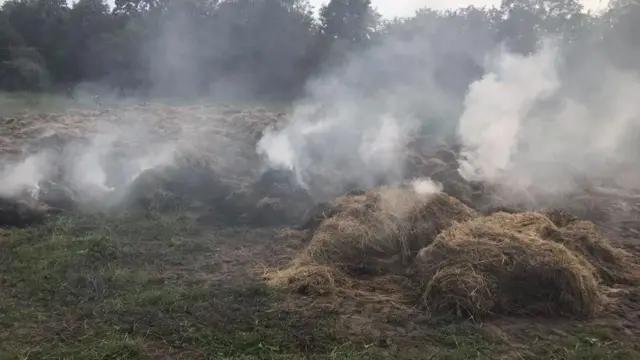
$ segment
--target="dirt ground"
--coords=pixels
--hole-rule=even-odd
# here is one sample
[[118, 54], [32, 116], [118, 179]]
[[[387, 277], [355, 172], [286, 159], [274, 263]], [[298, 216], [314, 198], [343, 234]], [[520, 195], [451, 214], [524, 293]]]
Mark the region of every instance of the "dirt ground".
[[[267, 286], [264, 277], [269, 270], [286, 266], [306, 245], [285, 227], [227, 226], [199, 221], [186, 213], [66, 213], [49, 217], [45, 222], [22, 228], [0, 228], [0, 359], [381, 359], [640, 359], [640, 289], [633, 286], [618, 286], [610, 291], [604, 311], [591, 319], [496, 317], [480, 322], [449, 316], [430, 316], [420, 309], [392, 302], [374, 304], [357, 298], [307, 296], [279, 291]], [[633, 207], [614, 221], [599, 222], [600, 229], [614, 243], [630, 251], [640, 262], [640, 210]]]

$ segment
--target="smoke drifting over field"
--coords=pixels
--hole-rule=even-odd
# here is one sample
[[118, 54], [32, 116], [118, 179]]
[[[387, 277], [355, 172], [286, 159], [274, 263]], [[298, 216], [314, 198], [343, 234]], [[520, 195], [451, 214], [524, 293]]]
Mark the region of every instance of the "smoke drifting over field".
[[12, 196], [24, 192], [30, 192], [37, 197], [38, 184], [47, 177], [47, 170], [46, 157], [44, 153], [38, 153], [27, 158], [22, 162], [8, 166], [1, 174], [0, 183], [0, 196]]
[[[615, 68], [609, 63], [603, 64], [604, 74], [597, 79], [597, 86], [593, 86], [593, 77], [583, 73], [566, 71], [560, 41], [545, 41], [532, 55], [513, 54], [500, 47], [485, 57], [483, 76], [469, 86], [465, 94], [457, 97], [438, 85], [439, 69], [428, 61], [435, 56], [432, 49], [413, 47], [408, 43], [395, 39], [352, 59], [341, 69], [332, 71], [309, 84], [307, 97], [298, 103], [291, 114], [291, 123], [284, 128], [267, 132], [257, 146], [272, 166], [282, 166], [295, 170], [302, 184], [323, 168], [341, 175], [325, 180], [340, 188], [346, 182], [356, 182], [361, 188], [400, 181], [405, 175], [406, 147], [418, 129], [429, 129], [430, 137], [421, 145], [423, 149], [435, 146], [435, 142], [448, 136], [453, 128], [462, 147], [459, 172], [466, 180], [484, 182], [540, 197], [553, 196], [570, 191], [585, 182], [600, 183], [621, 176], [622, 169], [638, 162], [637, 145], [640, 105], [629, 96], [640, 91], [638, 77]], [[407, 59], [425, 59], [412, 65]], [[404, 49], [405, 53], [398, 55], [397, 49]], [[586, 78], [592, 82], [587, 88]]]
[[465, 147], [466, 159], [461, 162], [460, 171], [464, 178], [471, 180], [498, 181], [511, 163], [511, 156], [516, 150], [520, 133], [521, 118], [529, 113], [539, 100], [551, 95], [560, 86], [555, 72], [554, 63], [556, 52], [549, 44], [537, 53], [528, 57], [505, 54], [498, 57], [494, 71], [487, 74], [480, 80], [470, 85], [464, 104], [464, 111], [459, 121], [458, 132]]
[[[208, 120], [214, 108], [172, 116], [171, 136], [153, 134], [161, 122], [130, 126], [146, 116], [162, 121], [163, 112], [147, 108], [151, 114], [132, 116], [128, 123], [117, 121], [101, 127], [60, 151], [46, 146], [3, 170], [0, 194], [5, 196], [36, 190], [41, 182], [58, 177], [83, 198], [95, 197], [121, 200], [127, 193], [122, 191], [146, 170], [177, 164], [176, 155], [187, 151], [199, 166], [215, 168], [216, 176], [223, 173], [229, 183], [238, 184], [261, 177], [258, 170], [281, 169], [293, 172], [296, 184], [309, 191], [314, 200], [326, 200], [350, 190], [400, 184], [433, 175], [415, 171], [409, 157], [429, 157], [439, 151], [455, 158], [444, 165], [456, 163], [458, 180], [489, 184], [537, 197], [555, 196], [572, 190], [585, 182], [596, 183], [613, 178], [619, 180], [622, 169], [637, 165], [639, 104], [634, 98], [640, 89], [638, 76], [616, 68], [601, 52], [587, 43], [576, 47], [565, 40], [545, 41], [532, 52], [496, 40], [491, 17], [481, 10], [464, 10], [454, 16], [425, 12], [408, 21], [386, 28], [376, 40], [343, 52], [311, 77], [286, 116], [289, 121], [271, 120], [267, 111], [256, 116], [266, 119], [246, 124], [221, 110], [220, 119]], [[305, 54], [307, 42], [291, 45], [278, 39], [276, 51], [261, 42], [262, 57], [274, 63], [255, 74], [224, 72], [224, 65], [210, 70], [216, 80], [200, 75], [209, 65], [191, 56], [199, 46], [199, 29], [186, 26], [191, 20], [185, 13], [177, 12], [160, 18], [160, 33], [146, 48], [153, 80], [151, 93], [191, 96], [203, 88], [214, 88], [217, 98], [256, 97], [269, 82], [262, 72], [278, 75], [280, 87], [287, 88], [299, 80], [292, 64], [278, 61], [277, 54]], [[221, 53], [235, 49], [234, 44], [226, 43], [226, 32], [211, 39]], [[244, 14], [239, 4], [225, 2], [220, 8], [230, 14]], [[286, 5], [278, 10], [281, 16], [288, 14]], [[582, 60], [571, 58], [581, 48]], [[232, 24], [215, 23], [225, 29], [232, 29]], [[439, 167], [436, 160], [424, 167]], [[180, 178], [188, 183], [191, 175], [186, 174]], [[257, 20], [263, 9], [254, 9]], [[627, 180], [624, 187], [638, 186]], [[453, 189], [441, 183], [446, 193]], [[432, 177], [438, 184], [446, 181]], [[261, 90], [252, 89], [259, 82]], [[285, 33], [286, 26], [276, 31]]]
[[373, 187], [382, 183], [392, 184], [401, 182], [404, 178], [404, 153], [409, 141], [425, 122], [430, 122], [443, 132], [451, 131], [454, 124], [447, 120], [457, 115], [460, 100], [439, 89], [435, 76], [436, 66], [432, 57], [422, 56], [431, 50], [415, 36], [407, 39], [393, 38], [374, 48], [351, 56], [344, 65], [322, 74], [308, 83], [306, 89], [307, 96], [296, 102], [289, 116], [291, 121], [286, 127], [268, 130], [258, 144], [258, 151], [272, 167], [282, 167], [294, 170], [301, 184], [308, 185], [322, 169], [335, 175], [326, 180], [330, 186], [339, 189], [354, 183], [362, 187]]
[[461, 165], [461, 172], [465, 178], [495, 183], [514, 188], [530, 190], [535, 195], [555, 195], [575, 188], [579, 179], [593, 182], [610, 181], [619, 176], [622, 169], [638, 163], [636, 139], [640, 122], [640, 107], [628, 95], [640, 89], [640, 83], [636, 76], [607, 66], [598, 88], [586, 94], [572, 94], [565, 90], [569, 87], [581, 87], [581, 73], [562, 79], [558, 73], [558, 66], [562, 60], [555, 45], [547, 43], [535, 53], [527, 57], [504, 54], [494, 62], [493, 69], [480, 80], [471, 85], [465, 101], [464, 111], [460, 119], [458, 131], [465, 148], [464, 154], [466, 158]]
[[55, 124], [34, 124], [33, 132], [41, 133], [20, 149], [24, 154], [20, 159], [5, 159], [5, 166], [0, 175], [0, 196], [11, 198], [27, 198], [40, 199], [52, 190], [49, 186], [62, 186], [69, 191], [75, 202], [82, 204], [92, 203], [103, 207], [115, 204], [123, 200], [124, 190], [145, 170], [172, 164], [178, 143], [174, 141], [164, 141], [157, 143], [150, 139], [151, 133], [150, 129], [141, 125], [133, 126], [113, 123], [93, 118], [94, 122], [88, 119], [83, 125], [91, 129], [85, 133], [77, 132], [74, 116], [61, 116], [62, 122]]

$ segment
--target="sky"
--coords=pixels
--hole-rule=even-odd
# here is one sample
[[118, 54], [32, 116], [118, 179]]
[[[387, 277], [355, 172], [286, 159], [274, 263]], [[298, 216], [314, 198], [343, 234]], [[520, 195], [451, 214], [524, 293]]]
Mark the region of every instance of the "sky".
[[[441, 9], [465, 7], [472, 5], [477, 6], [485, 6], [490, 7], [499, 5], [502, 0], [372, 0], [372, 4], [384, 17], [388, 18], [410, 16], [414, 14], [417, 9], [428, 7], [434, 9]], [[606, 7], [608, 0], [581, 0], [586, 9], [594, 10], [598, 10]], [[310, 0], [310, 3], [317, 9], [329, 0]], [[114, 0], [108, 0], [109, 4], [113, 5]], [[1, 5], [5, 0], [0, 0]]]
[[[398, 16], [400, 17], [413, 15], [415, 11], [421, 8], [428, 7], [434, 9], [441, 9], [465, 7], [472, 5], [477, 6], [485, 6], [490, 7], [495, 6], [499, 6], [501, 0], [372, 0], [372, 4], [384, 17], [391, 18]], [[607, 5], [608, 0], [583, 0], [582, 2], [586, 9], [597, 10], [603, 8]], [[316, 8], [318, 8], [329, 0], [310, 0], [311, 4]]]

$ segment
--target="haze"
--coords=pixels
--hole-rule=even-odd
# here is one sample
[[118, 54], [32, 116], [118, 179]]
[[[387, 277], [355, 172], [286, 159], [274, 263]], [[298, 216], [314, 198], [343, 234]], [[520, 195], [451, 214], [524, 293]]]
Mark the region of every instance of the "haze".
[[[432, 9], [444, 9], [457, 8], [471, 6], [483, 7], [484, 6], [489, 7], [500, 6], [500, 0], [435, 0], [431, 1], [421, 0], [372, 0], [372, 4], [385, 18], [404, 17], [411, 16], [418, 10], [422, 8], [428, 7]], [[586, 0], [581, 2], [588, 10], [598, 10], [606, 7], [607, 2], [600, 0]], [[327, 0], [310, 0], [310, 4], [316, 9], [327, 3]], [[109, 0], [108, 3], [113, 6], [114, 0]], [[0, 0], [0, 4], [5, 2], [5, 0]]]
[[[500, 5], [500, 0], [432, 0], [428, 1], [424, 0], [372, 0], [372, 6], [376, 8], [385, 18], [402, 17], [412, 16], [416, 10], [427, 7], [434, 9], [446, 9], [472, 6], [483, 7], [496, 7]], [[608, 2], [600, 0], [587, 0], [581, 2], [586, 9], [595, 10], [605, 8]], [[310, 3], [317, 9], [328, 2], [327, 0], [311, 0]]]

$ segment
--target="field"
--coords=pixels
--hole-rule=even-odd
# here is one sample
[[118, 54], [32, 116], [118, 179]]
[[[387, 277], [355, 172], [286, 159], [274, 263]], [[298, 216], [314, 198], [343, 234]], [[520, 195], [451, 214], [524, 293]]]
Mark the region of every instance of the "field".
[[[640, 359], [640, 290], [634, 281], [598, 281], [595, 288], [604, 300], [597, 310], [584, 316], [550, 313], [492, 312], [490, 316], [472, 316], [462, 313], [428, 310], [416, 301], [399, 301], [383, 287], [359, 291], [358, 284], [371, 282], [356, 278], [348, 294], [332, 290], [322, 294], [310, 290], [312, 279], [303, 291], [273, 285], [273, 276], [304, 254], [310, 242], [288, 225], [266, 220], [241, 222], [211, 221], [211, 216], [221, 219], [228, 208], [211, 207], [205, 217], [202, 209], [189, 207], [190, 198], [180, 197], [180, 205], [168, 210], [157, 207], [155, 192], [143, 194], [154, 205], [125, 211], [66, 210], [24, 227], [6, 226], [0, 230], [0, 359], [451, 359]], [[171, 133], [171, 126], [188, 114], [200, 122], [236, 116], [248, 124], [218, 121], [206, 134], [243, 143], [255, 138], [245, 127], [257, 127], [256, 133], [283, 117], [263, 111], [242, 112], [226, 110], [215, 116], [199, 108], [152, 106], [125, 110], [126, 114], [163, 114], [161, 135]], [[100, 118], [118, 118], [117, 114], [87, 110], [57, 116], [25, 115], [3, 118], [3, 145], [9, 160], [37, 133], [57, 122], [57, 131], [69, 133]], [[603, 235], [616, 247], [627, 251], [634, 265], [640, 255], [640, 241], [636, 239], [640, 224], [634, 202], [624, 216], [596, 222]], [[252, 194], [250, 188], [256, 174], [245, 172], [224, 180], [225, 194], [249, 193], [244, 202], [260, 202], [264, 194]], [[218, 174], [226, 174], [229, 164], [217, 160], [211, 164], [197, 156]], [[251, 146], [238, 145], [236, 153], [251, 158]], [[206, 144], [196, 150], [216, 152]], [[233, 212], [246, 214], [252, 205]], [[445, 185], [447, 193], [459, 188]], [[220, 141], [227, 150], [233, 143]], [[280, 207], [268, 207], [267, 215]]]

